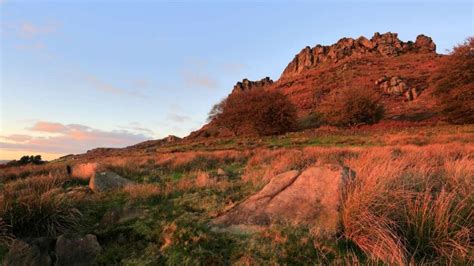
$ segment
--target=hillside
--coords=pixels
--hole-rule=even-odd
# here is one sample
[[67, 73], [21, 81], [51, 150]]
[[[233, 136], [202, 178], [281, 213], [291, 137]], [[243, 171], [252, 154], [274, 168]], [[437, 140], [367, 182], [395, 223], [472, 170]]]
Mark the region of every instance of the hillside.
[[[402, 42], [396, 33], [387, 32], [383, 34], [375, 33], [373, 37], [369, 39], [362, 36], [356, 39], [348, 38], [342, 38], [337, 43], [327, 46], [317, 45], [313, 47], [306, 47], [299, 52], [283, 71], [279, 79], [274, 81], [267, 77], [257, 81], [250, 81], [245, 79], [234, 86], [231, 94], [252, 90], [277, 90], [288, 96], [296, 106], [298, 115], [301, 119], [313, 112], [317, 111], [318, 106], [332, 94], [336, 94], [345, 89], [358, 88], [363, 88], [371, 92], [375, 97], [379, 97], [386, 110], [385, 120], [411, 121], [431, 120], [436, 121], [441, 117], [437, 112], [435, 99], [432, 94], [433, 90], [433, 84], [431, 80], [440, 62], [444, 56], [436, 53], [436, 46], [430, 37], [419, 35], [415, 41]], [[209, 135], [222, 136], [226, 134], [222, 131], [217, 133], [214, 125], [210, 124], [191, 134], [191, 138], [200, 137]]]
[[[433, 75], [443, 60], [451, 57], [436, 54], [435, 45], [429, 37], [421, 35], [413, 42], [402, 42], [391, 32], [370, 38], [343, 39], [331, 46], [307, 47], [297, 54], [276, 82], [268, 78], [257, 81], [244, 80], [236, 84], [230, 95], [243, 95], [247, 91], [256, 91], [268, 98], [269, 91], [281, 91], [296, 107], [296, 116], [303, 118], [318, 110], [318, 106], [331, 96], [361, 86], [380, 99], [387, 112], [384, 119], [376, 124], [363, 124], [350, 127], [326, 125], [271, 135], [230, 135], [212, 122], [183, 139], [174, 136], [147, 141], [123, 148], [94, 148], [83, 154], [67, 155], [49, 162], [0, 167], [0, 262], [6, 265], [317, 265], [472, 265], [474, 261], [474, 123], [451, 124], [442, 120], [435, 103]], [[446, 92], [454, 87], [465, 102], [454, 97], [450, 100], [471, 104], [472, 98], [465, 97], [474, 84], [470, 72], [451, 63]], [[459, 60], [468, 69], [474, 62], [463, 57]], [[450, 78], [458, 75], [462, 82]], [[461, 114], [470, 110], [468, 105]]]

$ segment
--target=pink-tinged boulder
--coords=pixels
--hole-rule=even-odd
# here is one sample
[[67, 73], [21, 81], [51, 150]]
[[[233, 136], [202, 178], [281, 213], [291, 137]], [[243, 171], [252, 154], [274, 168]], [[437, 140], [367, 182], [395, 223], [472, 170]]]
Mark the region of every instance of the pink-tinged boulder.
[[301, 172], [297, 171], [290, 171], [273, 177], [270, 181], [262, 190], [250, 197], [221, 216], [217, 218], [211, 223], [219, 228], [234, 227], [237, 225], [264, 226], [274, 223], [282, 222], [309, 226], [322, 234], [332, 234], [336, 233], [340, 224], [340, 213], [341, 197], [343, 188], [351, 172], [348, 168], [334, 165], [324, 165], [322, 166], [310, 167]]
[[95, 173], [92, 177], [89, 182], [89, 187], [92, 191], [96, 192], [100, 192], [117, 189], [121, 188], [125, 186], [133, 183], [133, 182], [111, 171], [100, 171]]

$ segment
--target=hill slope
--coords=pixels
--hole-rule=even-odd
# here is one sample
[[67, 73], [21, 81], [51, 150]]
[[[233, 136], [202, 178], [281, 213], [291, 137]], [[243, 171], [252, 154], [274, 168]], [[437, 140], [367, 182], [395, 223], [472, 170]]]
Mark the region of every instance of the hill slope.
[[[236, 93], [255, 89], [278, 90], [289, 97], [292, 102], [296, 105], [299, 117], [303, 117], [315, 111], [320, 103], [324, 101], [328, 96], [348, 88], [363, 88], [369, 90], [376, 96], [380, 98], [386, 109], [386, 120], [404, 120], [415, 121], [438, 118], [435, 107], [435, 100], [431, 94], [433, 87], [430, 81], [438, 66], [440, 61], [444, 56], [436, 53], [436, 46], [430, 37], [419, 35], [414, 42], [410, 41], [406, 42], [399, 40], [397, 34], [389, 32], [383, 34], [375, 33], [371, 39], [360, 37], [356, 39], [348, 38], [343, 38], [333, 45], [327, 46], [318, 45], [302, 49], [287, 66], [278, 80], [274, 81], [267, 77], [257, 81], [250, 81], [246, 79], [236, 84], [231, 93]], [[207, 131], [215, 131], [212, 125], [206, 125], [200, 130], [191, 134], [191, 138], [209, 135]]]

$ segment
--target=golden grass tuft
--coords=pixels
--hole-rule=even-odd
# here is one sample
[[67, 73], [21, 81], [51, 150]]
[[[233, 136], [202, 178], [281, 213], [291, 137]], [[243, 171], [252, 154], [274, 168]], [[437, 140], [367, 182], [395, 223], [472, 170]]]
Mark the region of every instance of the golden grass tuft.
[[392, 264], [404, 264], [412, 262], [444, 263], [469, 262], [473, 260], [474, 213], [472, 196], [474, 192], [472, 185], [474, 175], [472, 171], [473, 159], [469, 157], [470, 148], [464, 148], [457, 146], [454, 150], [447, 146], [434, 145], [421, 148], [409, 146], [400, 149], [403, 156], [396, 155], [387, 148], [375, 148], [362, 152], [357, 159], [352, 159], [345, 161], [356, 173], [356, 178], [349, 183], [346, 189], [342, 212], [342, 219], [345, 237], [351, 240], [373, 259]]
[[11, 230], [14, 235], [18, 237], [23, 236], [55, 236], [59, 233], [65, 233], [79, 225], [79, 220], [82, 215], [74, 206], [74, 202], [64, 191], [63, 186], [67, 179], [50, 175], [41, 175], [6, 183], [2, 190], [2, 195], [0, 198], [0, 216], [11, 226]]
[[159, 186], [154, 184], [133, 184], [125, 186], [122, 190], [122, 191], [126, 193], [129, 199], [133, 201], [139, 201], [146, 200], [151, 198], [156, 197], [161, 195], [161, 190]]

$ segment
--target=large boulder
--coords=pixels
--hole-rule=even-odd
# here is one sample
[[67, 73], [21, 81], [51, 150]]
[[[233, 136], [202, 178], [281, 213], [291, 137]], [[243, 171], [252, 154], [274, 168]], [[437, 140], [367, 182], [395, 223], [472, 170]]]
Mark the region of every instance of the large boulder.
[[52, 265], [52, 261], [51, 257], [49, 253], [52, 245], [52, 239], [47, 238], [43, 238], [27, 239], [22, 240], [18, 239], [14, 240], [11, 245], [9, 251], [6, 255], [4, 259], [3, 265], [8, 266], [21, 266], [25, 265], [32, 266], [43, 266]]
[[57, 258], [56, 265], [72, 266], [87, 265], [94, 265], [97, 257], [100, 253], [102, 249], [95, 235], [89, 234], [83, 237], [75, 236], [67, 236], [63, 235], [59, 236], [56, 242], [56, 254]]
[[340, 208], [342, 191], [343, 187], [351, 173], [349, 169], [345, 167], [334, 165], [323, 165], [308, 168], [302, 172], [296, 171], [290, 171], [273, 177], [270, 181], [263, 189], [246, 200], [233, 208], [223, 215], [211, 221], [213, 225], [221, 228], [230, 227], [237, 225], [254, 225], [265, 226], [277, 222], [281, 222], [311, 226], [313, 229], [322, 234], [335, 234], [340, 224]]
[[96, 192], [100, 192], [109, 190], [118, 189], [130, 184], [134, 183], [133, 182], [111, 171], [100, 171], [95, 173], [92, 177], [89, 182], [89, 186], [92, 191]]

